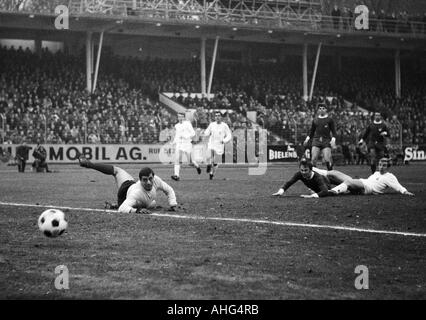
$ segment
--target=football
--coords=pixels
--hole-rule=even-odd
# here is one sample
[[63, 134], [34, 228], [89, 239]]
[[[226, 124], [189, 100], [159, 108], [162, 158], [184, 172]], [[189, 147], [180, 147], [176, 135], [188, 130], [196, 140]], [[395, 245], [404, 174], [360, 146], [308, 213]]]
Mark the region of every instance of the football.
[[50, 209], [43, 212], [40, 216], [38, 220], [38, 226], [45, 236], [54, 238], [62, 235], [65, 231], [68, 225], [67, 221], [65, 219], [65, 214], [61, 210], [55, 209]]

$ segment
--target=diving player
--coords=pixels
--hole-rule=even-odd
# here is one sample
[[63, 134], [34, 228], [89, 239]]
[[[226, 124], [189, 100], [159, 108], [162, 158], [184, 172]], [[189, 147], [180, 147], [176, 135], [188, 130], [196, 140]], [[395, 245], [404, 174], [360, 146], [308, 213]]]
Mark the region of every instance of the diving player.
[[161, 190], [167, 195], [170, 208], [170, 211], [176, 211], [177, 203], [175, 193], [172, 187], [171, 187], [159, 177], [155, 175], [152, 169], [147, 167], [141, 169], [139, 173], [139, 181], [135, 181], [131, 175], [119, 167], [107, 164], [93, 163], [86, 159], [84, 156], [80, 155], [78, 159], [81, 167], [93, 169], [103, 173], [114, 177], [118, 187], [117, 200], [117, 205], [110, 205], [110, 209], [117, 209], [121, 213], [137, 213], [148, 214], [150, 213], [149, 209], [156, 209], [156, 204], [157, 190]]
[[[307, 159], [303, 158], [299, 164], [299, 171], [288, 181], [278, 190], [278, 192], [274, 193], [273, 196], [282, 196], [285, 192], [288, 189], [295, 183], [300, 180], [310, 189], [315, 193], [307, 197], [316, 198], [329, 196], [329, 190], [331, 187], [330, 182], [327, 177], [318, 173], [313, 171], [313, 167], [312, 162]], [[305, 197], [303, 194], [302, 197]]]
[[330, 194], [337, 195], [348, 192], [356, 194], [369, 195], [373, 194], [374, 195], [386, 193], [387, 191], [391, 191], [403, 194], [403, 195], [414, 196], [414, 194], [410, 192], [404, 187], [399, 182], [395, 175], [389, 172], [390, 162], [391, 160], [387, 158], [381, 158], [378, 163], [378, 170], [367, 179], [357, 179], [349, 178], [337, 186], [330, 190]]

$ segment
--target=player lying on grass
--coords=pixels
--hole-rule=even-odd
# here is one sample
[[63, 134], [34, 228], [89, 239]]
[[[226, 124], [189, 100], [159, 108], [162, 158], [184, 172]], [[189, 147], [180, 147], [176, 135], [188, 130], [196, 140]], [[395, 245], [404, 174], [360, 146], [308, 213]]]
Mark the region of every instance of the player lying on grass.
[[390, 163], [391, 159], [385, 158], [381, 158], [378, 163], [378, 170], [367, 179], [354, 179], [338, 171], [334, 172], [335, 170], [327, 172], [326, 175], [330, 180], [331, 176], [336, 181], [341, 180], [340, 184], [329, 191], [330, 195], [336, 195], [348, 193], [366, 195], [375, 195], [393, 192], [400, 193], [404, 195], [414, 196], [414, 194], [410, 192], [404, 187], [399, 182], [395, 175], [389, 172]]
[[[410, 192], [400, 184], [395, 176], [388, 171], [390, 159], [384, 158], [379, 161], [378, 171], [367, 179], [355, 179], [337, 170], [330, 171], [318, 169], [313, 167], [309, 160], [302, 159], [299, 165], [299, 170], [278, 192], [273, 194], [275, 196], [281, 196], [291, 185], [300, 180], [315, 193], [308, 195], [300, 195], [304, 198], [317, 198], [335, 195], [343, 193], [362, 194], [382, 194], [388, 191], [400, 192], [401, 194], [413, 196], [414, 194]], [[338, 185], [332, 189], [331, 185]], [[318, 176], [323, 178], [322, 180]]]
[[[280, 196], [284, 194], [286, 190], [290, 188], [293, 184], [300, 180], [310, 189], [315, 193], [309, 197], [314, 197], [316, 198], [329, 196], [329, 190], [331, 186], [329, 179], [325, 176], [314, 171], [313, 170], [313, 166], [311, 161], [307, 159], [303, 158], [299, 164], [299, 171], [288, 181], [278, 190], [278, 192], [274, 193], [273, 196]], [[302, 197], [307, 197], [307, 196], [302, 195]]]
[[177, 203], [175, 193], [172, 187], [171, 187], [159, 177], [155, 175], [152, 169], [147, 167], [141, 169], [139, 173], [139, 182], [135, 181], [131, 175], [121, 168], [107, 164], [92, 163], [83, 156], [79, 156], [78, 161], [79, 159], [80, 166], [96, 170], [103, 173], [114, 177], [118, 187], [117, 200], [117, 205], [112, 205], [108, 208], [115, 209], [122, 213], [137, 213], [148, 214], [151, 212], [147, 209], [156, 209], [156, 202], [157, 190], [161, 190], [167, 195], [170, 208], [171, 211], [176, 211]]

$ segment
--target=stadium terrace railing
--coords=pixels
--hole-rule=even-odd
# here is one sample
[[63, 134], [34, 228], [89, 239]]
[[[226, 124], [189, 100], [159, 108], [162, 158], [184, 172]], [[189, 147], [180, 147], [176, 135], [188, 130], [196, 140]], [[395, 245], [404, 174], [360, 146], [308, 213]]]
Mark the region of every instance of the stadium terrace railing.
[[282, 0], [270, 1], [266, 0], [234, 1], [215, 0], [211, 1], [183, 0], [154, 0], [146, 1], [124, 0], [105, 0], [101, 1], [79, 0], [70, 0], [69, 8], [72, 14], [85, 15], [109, 15], [130, 18], [140, 18], [156, 20], [183, 21], [194, 24], [209, 23], [228, 25], [239, 25], [302, 31], [318, 31], [335, 33], [374, 32], [388, 34], [402, 34], [425, 35], [426, 31], [425, 23], [417, 21], [405, 20], [369, 19], [370, 30], [355, 30], [354, 25], [354, 19], [346, 17], [333, 18], [322, 14], [321, 9], [317, 2]]
[[0, 12], [22, 12], [46, 14], [54, 14], [55, 7], [60, 4], [67, 5], [72, 15], [109, 16], [125, 19], [141, 19], [156, 21], [177, 21], [195, 24], [217, 24], [237, 26], [256, 27], [270, 29], [280, 29], [310, 32], [349, 33], [370, 32], [382, 34], [409, 34], [415, 36], [426, 36], [426, 27], [424, 22], [419, 21], [395, 19], [369, 19], [370, 30], [355, 30], [354, 25], [354, 19], [345, 16], [335, 19], [331, 16], [324, 15], [319, 0], [304, 1], [288, 0], [214, 0], [210, 1], [204, 0], [92, 0], [82, 0], [24, 1], [6, 0], [0, 4]]
[[[109, 16], [125, 19], [141, 19], [157, 21], [177, 21], [195, 24], [217, 24], [237, 26], [256, 27], [271, 29], [280, 29], [310, 32], [311, 31], [337, 33], [373, 32], [383, 34], [407, 34], [421, 36], [426, 36], [425, 22], [411, 20], [385, 19], [369, 19], [370, 30], [355, 30], [354, 25], [354, 18], [344, 17], [335, 18], [324, 14], [319, 0], [304, 1], [288, 0], [185, 0], [74, 0], [32, 1], [25, 5], [26, 1], [20, 1], [22, 5], [16, 5], [14, 0], [9, 0], [4, 4], [0, 4], [0, 11], [12, 11], [38, 13], [53, 13], [56, 6], [60, 4], [67, 5], [72, 15]], [[41, 1], [45, 5], [36, 5]]]

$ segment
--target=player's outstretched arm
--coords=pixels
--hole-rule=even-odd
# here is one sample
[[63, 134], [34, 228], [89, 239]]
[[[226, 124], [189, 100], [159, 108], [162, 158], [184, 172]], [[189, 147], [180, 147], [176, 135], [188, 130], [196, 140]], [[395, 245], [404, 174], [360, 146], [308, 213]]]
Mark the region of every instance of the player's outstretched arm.
[[136, 200], [131, 197], [128, 197], [121, 205], [118, 209], [119, 212], [122, 213], [135, 213], [137, 212], [136, 203], [137, 205]]
[[156, 176], [155, 176], [154, 180], [155, 179], [158, 186], [158, 189], [162, 190], [168, 198], [168, 201], [170, 208], [178, 206], [175, 193], [172, 187], [162, 180], [160, 177]]
[[389, 175], [388, 176], [388, 180], [386, 181], [386, 185], [396, 191], [401, 193], [401, 194], [410, 196], [414, 196], [414, 194], [408, 191], [405, 187], [401, 185], [395, 175], [391, 174]]
[[302, 178], [300, 172], [297, 172], [294, 176], [281, 187], [278, 192], [274, 193], [273, 196], [279, 196], [283, 195], [286, 190], [288, 189], [295, 183]]

